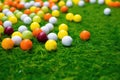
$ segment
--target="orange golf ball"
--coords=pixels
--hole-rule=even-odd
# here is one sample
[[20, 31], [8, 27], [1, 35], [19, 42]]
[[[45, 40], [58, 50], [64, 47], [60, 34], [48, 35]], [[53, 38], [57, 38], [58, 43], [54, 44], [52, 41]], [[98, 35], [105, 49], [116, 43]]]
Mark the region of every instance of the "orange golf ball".
[[11, 49], [13, 48], [14, 44], [14, 43], [10, 38], [7, 38], [3, 39], [1, 44], [2, 48], [6, 50]]
[[44, 16], [44, 20], [48, 21], [52, 16], [50, 13], [46, 13]]
[[84, 40], [84, 41], [89, 39], [90, 37], [90, 32], [86, 30], [84, 30], [79, 34], [81, 35], [79, 35], [82, 40]]
[[20, 48], [23, 50], [28, 50], [32, 48], [32, 41], [28, 39], [26, 39], [22, 40], [22, 42], [20, 44]]
[[68, 7], [66, 6], [62, 6], [60, 10], [62, 10], [60, 11], [64, 13], [68, 12]]
[[37, 29], [34, 29], [32, 33], [33, 35], [33, 36], [37, 37], [40, 32], [41, 32], [43, 31], [39, 28], [35, 28]]

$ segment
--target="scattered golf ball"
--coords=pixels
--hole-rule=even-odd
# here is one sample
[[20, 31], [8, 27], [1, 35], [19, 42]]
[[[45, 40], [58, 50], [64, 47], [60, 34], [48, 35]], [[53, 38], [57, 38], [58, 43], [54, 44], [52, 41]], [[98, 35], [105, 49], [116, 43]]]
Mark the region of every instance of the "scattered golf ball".
[[48, 27], [49, 31], [52, 31], [54, 29], [54, 25], [52, 23], [48, 23], [44, 26]]
[[80, 22], [82, 19], [82, 17], [78, 14], [74, 15], [73, 21], [74, 20], [76, 22]]
[[45, 44], [45, 46], [46, 50], [51, 51], [58, 49], [57, 48], [57, 44], [55, 40], [48, 40]]
[[49, 6], [49, 2], [47, 1], [46, 0], [43, 4], [43, 6], [47, 6], [48, 7]]
[[20, 18], [22, 21], [23, 21], [25, 17], [29, 17], [28, 16], [27, 14], [22, 14]]
[[12, 33], [12, 38], [14, 36], [18, 36], [22, 38], [22, 33], [18, 32], [20, 31], [16, 31]]
[[33, 36], [31, 31], [26, 30], [26, 32], [25, 30], [22, 34], [22, 38], [25, 39], [32, 39]]
[[96, 0], [90, 0], [88, 1], [92, 4], [96, 3]]
[[59, 17], [60, 13], [58, 10], [53, 10], [52, 12], [52, 16], [57, 17]]
[[67, 13], [66, 16], [66, 20], [71, 21], [72, 21], [74, 16], [73, 13]]
[[62, 44], [65, 46], [71, 46], [73, 40], [70, 36], [66, 36], [62, 38]]
[[11, 49], [14, 47], [14, 43], [12, 39], [8, 38], [4, 38], [1, 43], [2, 48], [6, 50]]
[[72, 1], [67, 1], [66, 4], [67, 7], [72, 7], [73, 5]]
[[33, 18], [33, 22], [37, 22], [40, 23], [41, 22], [41, 18], [38, 16], [34, 16]]
[[17, 23], [17, 18], [14, 16], [10, 16], [9, 18], [9, 22], [10, 20], [13, 24]]
[[12, 39], [15, 45], [19, 45], [22, 40], [23, 39], [19, 36], [13, 36]]
[[14, 29], [10, 26], [9, 26], [5, 28], [4, 33], [8, 35], [11, 35], [14, 31]]
[[59, 9], [57, 5], [53, 5], [51, 9], [52, 10], [58, 10]]
[[12, 26], [12, 22], [8, 21], [5, 21], [3, 24], [4, 27]]
[[60, 30], [58, 33], [58, 38], [61, 39], [65, 36], [69, 35], [68, 34], [68, 32], [64, 30]]
[[40, 42], [46, 42], [48, 39], [47, 34], [44, 32], [40, 32], [37, 37], [37, 40]]
[[83, 7], [85, 4], [85, 2], [83, 1], [79, 1], [78, 4], [78, 6]]
[[40, 24], [37, 22], [33, 22], [32, 24], [31, 22], [30, 28], [32, 31], [37, 28], [40, 28]]
[[40, 9], [45, 13], [47, 13], [49, 9], [48, 8], [47, 6], [44, 6]]
[[23, 21], [25, 24], [30, 24], [32, 21], [33, 20], [29, 17], [25, 17]]
[[57, 22], [57, 18], [56, 17], [52, 17], [49, 19], [49, 23], [56, 24]]
[[39, 17], [43, 18], [44, 14], [44, 12], [42, 11], [38, 11], [37, 14]]
[[41, 30], [47, 34], [49, 33], [49, 28], [45, 26], [43, 26], [42, 28], [41, 26]]
[[98, 4], [104, 4], [104, 0], [98, 0]]
[[67, 25], [63, 23], [64, 24], [60, 24], [59, 27], [59, 31], [62, 30], [68, 31], [68, 26]]
[[4, 32], [4, 28], [1, 24], [0, 27], [0, 34]]
[[59, 39], [58, 38], [56, 34], [57, 33], [50, 33], [47, 35], [48, 39], [55, 40]]
[[33, 44], [31, 40], [27, 39], [23, 39], [25, 40], [22, 40], [20, 44], [20, 48], [23, 50], [30, 50], [31, 49]]
[[110, 15], [111, 11], [111, 9], [109, 8], [105, 8], [104, 11], [105, 16], [106, 15]]
[[25, 25], [21, 25], [18, 29], [18, 31], [22, 33], [23, 31], [27, 30], [27, 27]]

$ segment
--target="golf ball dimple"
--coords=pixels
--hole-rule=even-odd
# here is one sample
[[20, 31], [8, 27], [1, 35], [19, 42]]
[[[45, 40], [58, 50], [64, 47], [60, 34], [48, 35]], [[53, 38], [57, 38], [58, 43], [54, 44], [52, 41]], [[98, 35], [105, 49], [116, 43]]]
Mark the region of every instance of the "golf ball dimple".
[[9, 26], [12, 26], [12, 22], [8, 21], [5, 21], [3, 24], [3, 25], [5, 28]]
[[64, 36], [62, 39], [62, 44], [65, 46], [71, 46], [73, 39], [69, 36]]
[[57, 18], [56, 17], [52, 17], [49, 19], [49, 23], [56, 24], [57, 22]]
[[110, 15], [111, 11], [111, 9], [109, 8], [105, 8], [104, 11], [105, 16], [106, 15]]
[[50, 39], [53, 40], [57, 40], [58, 38], [56, 33], [49, 33], [47, 36], [50, 41]]
[[18, 31], [22, 33], [23, 31], [27, 30], [27, 27], [25, 25], [21, 25], [18, 29]]
[[12, 39], [15, 45], [19, 45], [22, 40], [23, 39], [19, 36], [13, 36]]

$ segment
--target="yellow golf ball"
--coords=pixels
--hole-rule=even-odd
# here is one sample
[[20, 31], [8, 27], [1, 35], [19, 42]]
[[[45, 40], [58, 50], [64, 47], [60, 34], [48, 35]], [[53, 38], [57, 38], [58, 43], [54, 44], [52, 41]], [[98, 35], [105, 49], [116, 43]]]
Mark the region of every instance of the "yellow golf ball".
[[0, 21], [5, 15], [2, 13], [0, 13]]
[[71, 21], [72, 21], [74, 16], [73, 13], [67, 13], [66, 16], [66, 20]]
[[77, 5], [80, 0], [73, 0], [73, 3]]
[[67, 25], [63, 23], [64, 24], [60, 24], [59, 27], [59, 31], [62, 30], [68, 31], [68, 26]]
[[82, 17], [78, 14], [74, 15], [73, 21], [74, 20], [76, 22], [80, 22], [82, 19]]
[[36, 7], [35, 6], [31, 6], [33, 7], [30, 7], [30, 11], [33, 12], [35, 12]]
[[57, 48], [57, 44], [55, 40], [48, 40], [45, 44], [45, 46], [46, 50], [50, 51], [58, 49]]
[[1, 24], [0, 27], [0, 34], [4, 32], [4, 28]]
[[65, 2], [62, 0], [58, 3], [59, 8], [60, 7], [61, 7], [65, 5]]
[[9, 9], [9, 6], [7, 5], [3, 5], [3, 9]]
[[10, 22], [11, 21], [13, 24], [17, 23], [17, 18], [15, 16], [11, 16], [8, 18]]
[[58, 33], [58, 38], [61, 39], [65, 36], [69, 35], [68, 34], [68, 32], [64, 30], [60, 30]]
[[40, 28], [40, 26], [38, 22], [33, 22], [30, 26], [30, 28], [32, 31], [36, 29], [36, 28]]
[[60, 13], [58, 10], [53, 10], [52, 12], [52, 16], [57, 17], [59, 17]]
[[33, 18], [33, 22], [37, 22], [40, 23], [41, 22], [41, 18], [38, 16], [34, 16]]
[[16, 31], [12, 33], [12, 37], [16, 36], [20, 36], [22, 39], [22, 34], [18, 31]]

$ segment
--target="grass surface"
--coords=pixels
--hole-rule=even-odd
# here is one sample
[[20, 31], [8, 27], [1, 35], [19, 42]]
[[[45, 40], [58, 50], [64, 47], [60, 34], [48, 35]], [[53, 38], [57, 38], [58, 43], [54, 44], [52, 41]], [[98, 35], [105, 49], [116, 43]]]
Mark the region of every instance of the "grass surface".
[[[82, 8], [77, 6], [73, 6], [72, 8], [69, 8], [69, 12], [71, 12], [75, 14], [80, 14], [82, 17], [82, 22], [79, 23], [71, 22], [65, 20], [65, 16], [66, 14], [61, 13], [58, 22], [55, 26], [55, 30], [52, 32], [58, 32], [58, 25], [62, 23], [64, 23], [68, 24], [69, 28], [69, 34], [73, 39], [73, 43], [71, 47], [65, 47], [62, 45], [60, 40], [57, 41], [58, 45], [58, 47], [57, 51], [49, 52], [46, 51], [43, 43], [39, 43], [35, 38], [32, 39], [33, 43], [33, 47], [31, 50], [27, 51], [22, 51], [19, 47], [15, 47], [11, 50], [4, 50], [0, 45], [0, 80], [120, 80], [120, 28], [120, 8], [111, 8], [112, 11], [110, 16], [105, 16], [103, 13], [104, 8], [108, 7], [105, 5], [92, 4], [86, 3], [86, 6]], [[86, 41], [84, 41], [80, 40], [79, 35], [79, 34], [82, 30], [86, 30], [90, 31], [91, 35], [91, 36], [90, 40]], [[18, 27], [21, 23], [22, 24], [19, 20], [18, 24], [13, 25], [16, 31]], [[0, 44], [4, 37], [8, 37], [2, 33], [2, 37], [0, 39]], [[44, 26], [46, 22], [44, 22], [40, 25]]]

